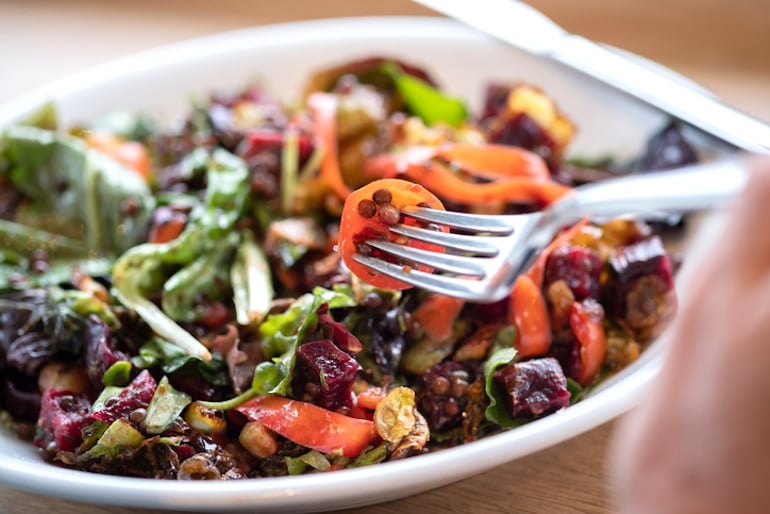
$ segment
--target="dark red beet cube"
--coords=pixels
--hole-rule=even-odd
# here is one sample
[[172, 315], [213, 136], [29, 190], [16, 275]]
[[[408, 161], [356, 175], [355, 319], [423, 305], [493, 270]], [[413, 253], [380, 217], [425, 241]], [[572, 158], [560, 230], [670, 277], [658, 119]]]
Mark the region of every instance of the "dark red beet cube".
[[[41, 400], [41, 407], [38, 422], [38, 432], [33, 443], [39, 448], [44, 450], [46, 454], [53, 454], [57, 451], [73, 451], [82, 443], [82, 429], [92, 422], [88, 415], [91, 404], [85, 395], [77, 395], [69, 391], [50, 389], [43, 393]], [[50, 448], [52, 442], [55, 448]]]
[[335, 410], [352, 406], [352, 387], [356, 379], [360, 367], [356, 360], [340, 349], [331, 340], [319, 340], [306, 343], [300, 346], [297, 351], [297, 371], [295, 375], [295, 387], [301, 392], [309, 396], [312, 402], [331, 410]]
[[676, 308], [676, 301], [673, 276], [670, 260], [659, 237], [653, 237], [619, 249], [609, 259], [610, 270], [609, 297], [605, 303], [611, 319], [632, 331], [639, 340], [646, 340], [658, 334], [671, 318]]
[[143, 370], [129, 385], [124, 388], [119, 395], [107, 401], [104, 408], [95, 412], [91, 415], [92, 420], [97, 420], [109, 423], [126, 416], [138, 408], [146, 408], [154, 395], [157, 385], [156, 381], [147, 370]]
[[597, 252], [589, 248], [572, 245], [564, 245], [555, 249], [547, 259], [545, 268], [544, 283], [546, 287], [552, 283], [563, 279], [572, 292], [576, 300], [580, 301], [589, 297], [599, 300], [600, 294], [600, 285], [599, 280], [603, 265]]
[[493, 376], [495, 382], [508, 396], [509, 404], [507, 405], [509, 412], [513, 418], [533, 418], [559, 410], [568, 406], [571, 394], [567, 389], [567, 381], [559, 362], [554, 358], [548, 357], [509, 364], [497, 370]]
[[490, 83], [485, 86], [483, 105], [483, 110], [480, 118], [482, 121], [499, 115], [505, 111], [507, 104], [508, 98], [512, 89], [510, 85], [498, 83]]

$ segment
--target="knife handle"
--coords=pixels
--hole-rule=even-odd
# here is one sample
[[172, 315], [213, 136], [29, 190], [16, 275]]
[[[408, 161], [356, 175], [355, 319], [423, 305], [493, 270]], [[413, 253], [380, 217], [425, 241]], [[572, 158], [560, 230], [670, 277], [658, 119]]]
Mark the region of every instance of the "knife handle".
[[770, 154], [770, 125], [727, 106], [714, 97], [687, 85], [665, 74], [658, 74], [640, 63], [604, 46], [575, 35], [571, 35], [562, 39], [561, 43], [549, 54], [551, 58], [573, 69], [577, 70], [647, 103], [701, 130], [747, 151], [758, 153]]

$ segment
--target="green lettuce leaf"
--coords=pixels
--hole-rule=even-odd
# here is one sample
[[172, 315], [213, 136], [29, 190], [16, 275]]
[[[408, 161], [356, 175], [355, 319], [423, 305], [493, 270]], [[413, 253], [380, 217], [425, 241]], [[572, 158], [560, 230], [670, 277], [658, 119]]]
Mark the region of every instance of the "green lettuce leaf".
[[515, 328], [511, 326], [503, 329], [499, 332], [495, 342], [494, 349], [490, 356], [483, 364], [483, 371], [485, 379], [485, 390], [490, 402], [485, 412], [486, 420], [505, 428], [512, 428], [521, 425], [524, 421], [512, 419], [507, 409], [505, 394], [498, 388], [494, 382], [493, 376], [496, 370], [514, 361], [517, 351], [512, 345], [515, 335]]
[[268, 317], [259, 327], [262, 350], [266, 357], [272, 359], [272, 365], [276, 367], [284, 377], [269, 393], [287, 396], [291, 394], [290, 388], [296, 359], [296, 350], [310, 332], [316, 326], [318, 319], [317, 311], [321, 305], [328, 304], [330, 309], [355, 306], [357, 302], [353, 298], [343, 293], [317, 287], [313, 291], [298, 298], [287, 311]]
[[235, 156], [223, 150], [214, 150], [209, 159], [207, 173], [207, 189], [203, 203], [193, 210], [184, 231], [175, 240], [160, 244], [146, 243], [130, 249], [117, 260], [113, 270], [113, 284], [117, 298], [126, 306], [136, 311], [158, 335], [183, 349], [186, 353], [209, 361], [211, 354], [198, 340], [176, 323], [172, 316], [180, 316], [180, 312], [187, 303], [178, 297], [166, 307], [172, 307], [174, 312], [168, 313], [149, 300], [148, 296], [166, 287], [166, 294], [183, 292], [180, 288], [184, 287], [191, 291], [199, 291], [209, 287], [212, 276], [207, 274], [197, 277], [188, 271], [169, 281], [168, 270], [188, 266], [198, 259], [217, 259], [211, 254], [216, 254], [226, 245], [235, 223], [243, 211], [249, 198], [248, 171], [244, 162]]
[[431, 126], [442, 122], [454, 127], [461, 125], [468, 118], [468, 110], [465, 104], [461, 99], [447, 95], [428, 83], [412, 75], [403, 72], [397, 65], [391, 63], [384, 65], [384, 71], [391, 76], [399, 93], [409, 110], [421, 119], [426, 125]]
[[147, 408], [147, 412], [143, 424], [145, 431], [150, 434], [161, 434], [171, 426], [184, 409], [192, 401], [190, 395], [177, 390], [171, 386], [166, 375], [160, 381], [152, 398]]
[[[137, 244], [145, 235], [155, 202], [147, 183], [134, 172], [115, 160], [90, 148], [77, 138], [30, 126], [12, 126], [4, 132], [0, 141], [8, 166], [11, 183], [33, 201], [40, 212], [47, 213], [50, 219], [66, 219], [77, 226], [83, 226], [84, 250], [106, 255], [120, 253]], [[125, 208], [130, 203], [131, 209]]]

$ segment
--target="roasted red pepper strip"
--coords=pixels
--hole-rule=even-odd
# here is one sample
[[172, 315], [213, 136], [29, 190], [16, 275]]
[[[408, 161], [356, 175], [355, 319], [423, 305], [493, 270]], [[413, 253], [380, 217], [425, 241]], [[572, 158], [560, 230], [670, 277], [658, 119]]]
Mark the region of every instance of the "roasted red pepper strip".
[[[425, 146], [413, 146], [398, 154], [381, 155], [367, 161], [366, 170], [372, 178], [390, 178], [400, 176], [422, 185], [444, 200], [467, 204], [486, 204], [492, 202], [534, 202], [546, 206], [566, 194], [570, 189], [551, 180], [549, 171], [544, 161], [535, 154], [519, 148], [502, 145], [487, 144], [479, 145], [458, 143], [444, 145], [436, 148]], [[486, 180], [481, 183], [474, 181], [474, 177]], [[469, 176], [468, 181], [463, 177], [463, 173]]]
[[517, 327], [517, 338], [515, 344], [518, 358], [524, 358], [544, 355], [550, 349], [552, 338], [548, 308], [540, 287], [531, 277], [525, 274], [518, 277], [513, 289], [510, 300], [509, 321]]
[[321, 164], [320, 175], [322, 179], [340, 199], [345, 199], [352, 190], [344, 183], [339, 164], [338, 155], [337, 124], [336, 120], [337, 112], [337, 100], [334, 95], [326, 93], [313, 93], [308, 99], [308, 104], [311, 110], [315, 129], [319, 135], [321, 146], [323, 150], [323, 156]]
[[478, 144], [458, 143], [439, 147], [436, 152], [436, 157], [457, 165], [467, 173], [471, 175], [492, 179], [497, 179], [505, 177], [525, 177], [547, 181], [551, 179], [549, 170], [544, 160], [537, 155], [524, 149], [512, 146], [495, 144]]
[[367, 172], [373, 176], [393, 176], [392, 168], [402, 171], [402, 177], [422, 185], [442, 199], [463, 204], [472, 204], [481, 205], [498, 202], [516, 203], [521, 202], [534, 202], [542, 206], [550, 204], [559, 199], [569, 192], [570, 188], [553, 181], [523, 177], [507, 177], [493, 182], [475, 183], [466, 180], [443, 164], [432, 162], [425, 164], [412, 164], [394, 163], [389, 156], [379, 156], [367, 162]]
[[373, 424], [370, 420], [354, 418], [330, 411], [310, 403], [277, 396], [269, 395], [255, 397], [234, 409], [246, 416], [249, 420], [256, 421], [273, 431], [300, 445], [328, 454], [336, 454], [351, 458], [356, 457], [378, 438]]
[[593, 299], [587, 299], [580, 302], [574, 302], [570, 309], [570, 327], [580, 345], [579, 360], [579, 365], [575, 379], [580, 384], [584, 386], [588, 385], [594, 381], [600, 371], [606, 352], [607, 345], [605, 332], [602, 323], [604, 315], [601, 305]]

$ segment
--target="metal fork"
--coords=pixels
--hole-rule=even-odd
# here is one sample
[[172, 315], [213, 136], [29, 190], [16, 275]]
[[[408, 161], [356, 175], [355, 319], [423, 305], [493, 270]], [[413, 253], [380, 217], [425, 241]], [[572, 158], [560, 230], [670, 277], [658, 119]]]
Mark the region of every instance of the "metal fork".
[[580, 187], [545, 210], [529, 214], [505, 215], [478, 215], [419, 208], [404, 209], [404, 215], [429, 223], [444, 225], [451, 229], [450, 233], [400, 224], [390, 227], [390, 232], [443, 247], [446, 253], [424, 250], [381, 240], [368, 240], [367, 244], [404, 262], [424, 264], [438, 272], [430, 273], [375, 257], [356, 254], [353, 259], [375, 271], [429, 291], [473, 301], [492, 302], [508, 295], [517, 276], [528, 269], [559, 230], [587, 216], [597, 220], [631, 213], [649, 219], [662, 219], [676, 213], [717, 208], [736, 196], [745, 186], [749, 168], [747, 159], [742, 156], [673, 170], [627, 176]]

